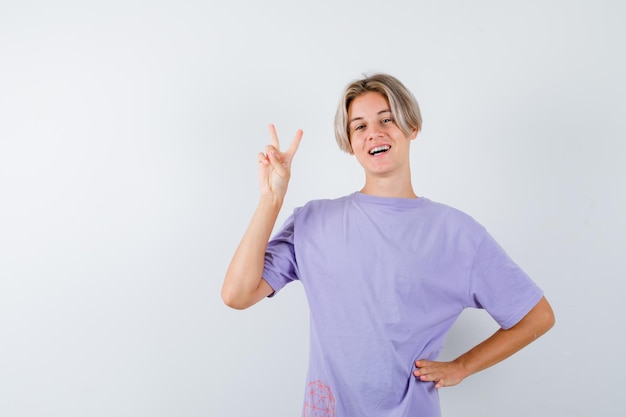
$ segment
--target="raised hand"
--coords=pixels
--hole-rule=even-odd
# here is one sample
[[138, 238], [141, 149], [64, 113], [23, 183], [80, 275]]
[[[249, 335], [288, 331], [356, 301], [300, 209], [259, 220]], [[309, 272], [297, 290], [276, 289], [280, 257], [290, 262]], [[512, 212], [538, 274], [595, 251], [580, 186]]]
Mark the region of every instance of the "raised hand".
[[298, 130], [288, 148], [284, 153], [280, 151], [278, 136], [274, 124], [269, 124], [270, 144], [266, 146], [265, 153], [258, 153], [258, 160], [259, 164], [258, 173], [259, 185], [262, 197], [270, 197], [277, 198], [282, 200], [286, 194], [287, 188], [291, 173], [291, 164], [298, 148], [303, 134], [303, 130]]

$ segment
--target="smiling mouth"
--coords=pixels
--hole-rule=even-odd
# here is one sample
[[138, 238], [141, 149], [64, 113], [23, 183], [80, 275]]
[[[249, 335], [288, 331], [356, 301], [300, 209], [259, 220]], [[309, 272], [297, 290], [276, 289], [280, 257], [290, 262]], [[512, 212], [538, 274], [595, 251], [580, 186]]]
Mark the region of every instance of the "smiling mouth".
[[390, 146], [388, 145], [382, 145], [384, 146], [379, 146], [374, 148], [369, 151], [369, 154], [374, 156], [377, 155], [387, 152], [390, 148]]

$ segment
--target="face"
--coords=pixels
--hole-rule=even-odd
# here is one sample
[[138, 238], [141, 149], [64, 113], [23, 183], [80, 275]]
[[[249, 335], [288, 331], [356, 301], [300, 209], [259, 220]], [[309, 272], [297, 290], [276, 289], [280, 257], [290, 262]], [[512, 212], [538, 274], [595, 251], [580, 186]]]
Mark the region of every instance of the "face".
[[375, 92], [367, 92], [356, 97], [350, 104], [348, 111], [348, 126], [353, 153], [368, 175], [389, 175], [409, 172], [409, 155], [410, 141], [416, 137], [417, 129], [408, 138], [395, 123], [389, 104], [382, 94]]

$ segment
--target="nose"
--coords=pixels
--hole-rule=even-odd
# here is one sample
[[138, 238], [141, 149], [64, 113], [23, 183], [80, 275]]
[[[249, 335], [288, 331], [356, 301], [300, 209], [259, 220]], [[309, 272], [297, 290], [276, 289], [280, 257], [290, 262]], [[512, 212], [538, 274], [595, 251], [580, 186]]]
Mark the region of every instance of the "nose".
[[382, 136], [382, 133], [379, 127], [375, 125], [370, 128], [367, 137], [368, 141], [373, 139], [378, 138]]

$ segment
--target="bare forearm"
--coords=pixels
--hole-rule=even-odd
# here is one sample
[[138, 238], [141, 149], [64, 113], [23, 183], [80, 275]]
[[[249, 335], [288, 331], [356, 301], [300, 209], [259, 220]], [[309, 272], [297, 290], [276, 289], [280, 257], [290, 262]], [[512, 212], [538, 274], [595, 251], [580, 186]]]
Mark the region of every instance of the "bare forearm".
[[464, 371], [464, 378], [468, 376], [483, 370], [509, 357], [538, 338], [550, 329], [554, 323], [554, 316], [551, 308], [546, 299], [542, 298], [539, 302], [518, 324], [507, 330], [500, 329], [487, 339], [466, 353], [462, 355], [454, 361], [461, 366]]
[[423, 381], [431, 381], [435, 383], [436, 388], [456, 385], [469, 376], [485, 369], [509, 357], [536, 339], [550, 329], [554, 323], [554, 315], [550, 306], [546, 299], [542, 298], [538, 303], [523, 319], [510, 329], [506, 330], [501, 329], [497, 331], [490, 337], [469, 351], [451, 362], [439, 362], [420, 359], [416, 361], [414, 375], [418, 377]]
[[226, 304], [234, 308], [246, 308], [255, 303], [268, 294], [267, 284], [263, 289], [262, 275], [264, 264], [265, 251], [282, 204], [282, 199], [270, 197], [261, 197], [248, 228], [245, 233], [231, 261], [225, 277], [222, 289], [222, 298]]

